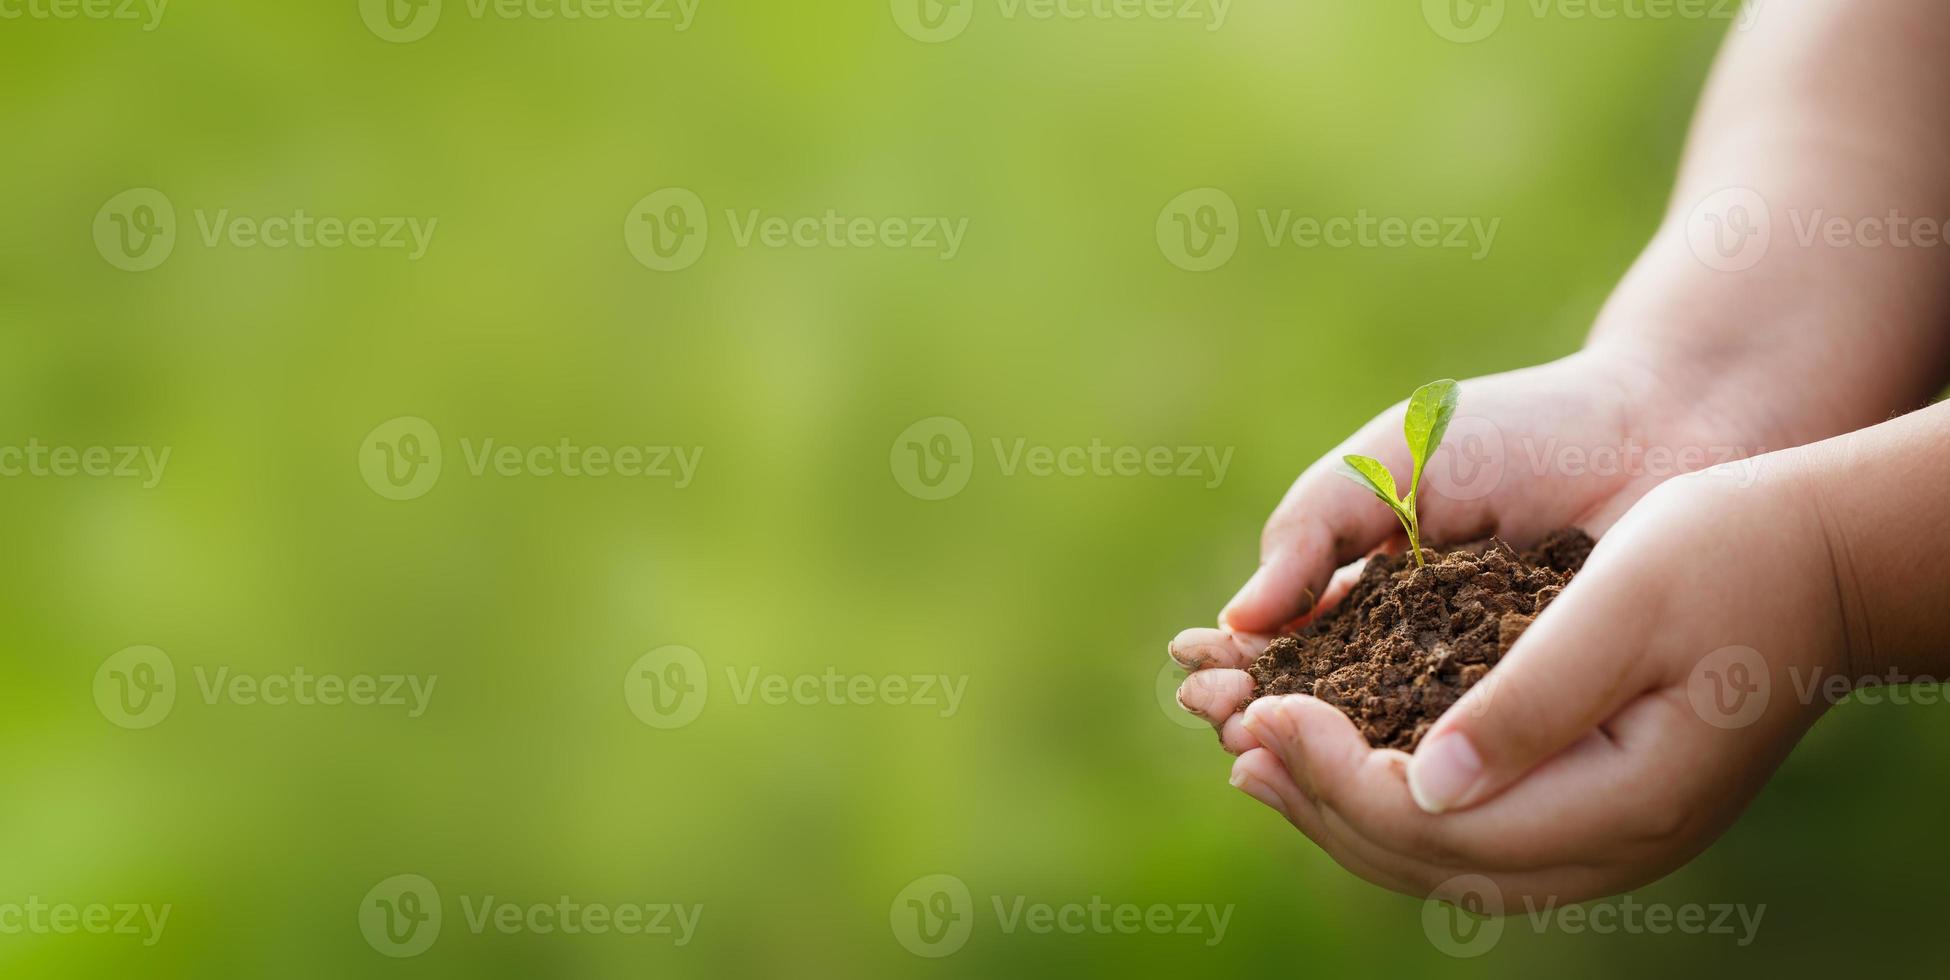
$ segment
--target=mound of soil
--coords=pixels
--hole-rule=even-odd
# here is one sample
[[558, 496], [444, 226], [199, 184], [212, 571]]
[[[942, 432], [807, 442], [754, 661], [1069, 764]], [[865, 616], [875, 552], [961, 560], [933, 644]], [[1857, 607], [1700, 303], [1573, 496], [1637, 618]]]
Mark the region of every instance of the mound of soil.
[[1418, 568], [1407, 554], [1371, 558], [1345, 600], [1294, 634], [1276, 639], [1248, 670], [1256, 683], [1254, 697], [1307, 693], [1337, 706], [1353, 720], [1371, 746], [1412, 751], [1434, 722], [1501, 659], [1518, 637], [1582, 567], [1595, 542], [1580, 530], [1555, 531], [1534, 550], [1520, 554], [1499, 540], [1436, 555], [1428, 552], [1428, 564]]

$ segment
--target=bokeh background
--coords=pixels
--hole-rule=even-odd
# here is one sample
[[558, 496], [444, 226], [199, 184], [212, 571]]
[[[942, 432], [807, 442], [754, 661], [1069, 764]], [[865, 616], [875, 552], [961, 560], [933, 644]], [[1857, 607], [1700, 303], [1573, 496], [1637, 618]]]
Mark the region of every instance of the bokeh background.
[[[159, 21], [0, 19], [0, 445], [171, 447], [164, 479], [1, 479], [0, 902], [170, 904], [160, 943], [120, 936], [0, 934], [0, 973], [25, 977], [407, 977], [1279, 975], [1817, 973], [1931, 961], [1950, 856], [1937, 849], [1950, 714], [1884, 705], [1835, 711], [1717, 847], [1635, 900], [1766, 905], [1758, 938], [1507, 932], [1486, 957], [1454, 961], [1424, 938], [1420, 903], [1361, 883], [1224, 781], [1230, 760], [1162, 698], [1165, 639], [1211, 618], [1252, 566], [1261, 519], [1303, 465], [1418, 382], [1533, 364], [1568, 352], [1657, 222], [1691, 108], [1725, 19], [1580, 20], [1513, 3], [1491, 37], [1457, 44], [1413, 3], [1238, 1], [1204, 19], [1037, 18], [982, 0], [958, 34], [934, 44], [910, 36], [900, 2], [700, 2], [689, 24], [480, 16], [452, 0], [423, 38], [399, 44], [368, 25], [356, 0], [175, 0]], [[469, 476], [459, 439], [703, 447], [696, 481]], [[1256, 227], [1259, 208], [1324, 218], [1358, 214], [1501, 219], [1492, 250], [1270, 247]], [[428, 253], [206, 245], [197, 216], [293, 214], [438, 218]], [[966, 217], [961, 252], [740, 246], [724, 214]], [[702, 903], [695, 938], [470, 933], [460, 902]], [[438, 676], [428, 710], [205, 702], [195, 671]], [[992, 908], [1002, 901], [1233, 905], [1224, 936], [1005, 933]], [[1231, 449], [1224, 479], [1009, 474], [994, 443]], [[726, 674], [792, 677], [831, 669], [848, 676], [948, 675], [966, 688], [958, 706], [740, 701]], [[621, 230], [639, 199], [675, 186], [709, 206], [710, 243], [690, 267], [662, 272], [636, 260]], [[367, 432], [397, 416], [426, 419], [446, 450], [440, 481], [416, 500], [387, 500], [361, 477]], [[384, 957], [359, 926], [367, 891], [398, 874], [424, 875], [441, 893], [445, 928], [417, 958]], [[175, 250], [150, 272], [118, 269], [91, 233], [103, 203], [131, 188], [156, 188], [178, 212]], [[1178, 268], [1155, 230], [1167, 201], [1209, 186], [1238, 203], [1242, 233], [1233, 258], [1206, 273]], [[132, 645], [164, 650], [178, 675], [175, 707], [152, 728], [118, 726], [91, 693], [104, 661]], [[695, 650], [709, 688], [702, 712], [679, 728], [646, 725], [625, 698], [625, 677], [645, 654], [673, 644]], [[952, 955], [924, 959], [902, 944], [897, 895], [936, 873], [967, 885], [973, 931]], [[970, 433], [968, 484], [943, 501], [904, 490], [897, 437], [936, 416]]]

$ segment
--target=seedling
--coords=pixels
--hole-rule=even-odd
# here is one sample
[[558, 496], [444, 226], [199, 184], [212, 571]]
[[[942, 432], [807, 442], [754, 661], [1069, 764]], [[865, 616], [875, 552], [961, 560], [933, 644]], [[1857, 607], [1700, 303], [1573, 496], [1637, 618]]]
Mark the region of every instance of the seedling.
[[1409, 402], [1404, 423], [1404, 431], [1413, 463], [1412, 479], [1407, 494], [1398, 497], [1394, 476], [1384, 464], [1373, 458], [1357, 455], [1343, 456], [1343, 466], [1337, 472], [1367, 489], [1391, 508], [1406, 531], [1411, 552], [1418, 567], [1425, 564], [1420, 542], [1417, 493], [1426, 462], [1435, 453], [1454, 414], [1459, 400], [1459, 384], [1453, 380], [1440, 380], [1423, 386], [1415, 391]]

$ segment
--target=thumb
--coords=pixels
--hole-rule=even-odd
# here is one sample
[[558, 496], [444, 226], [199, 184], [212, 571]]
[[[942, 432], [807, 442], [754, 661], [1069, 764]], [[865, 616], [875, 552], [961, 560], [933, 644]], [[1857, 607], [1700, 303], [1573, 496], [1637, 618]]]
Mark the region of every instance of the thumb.
[[1468, 808], [1492, 798], [1540, 764], [1585, 737], [1629, 702], [1657, 685], [1658, 676], [1645, 652], [1644, 625], [1654, 620], [1634, 597], [1646, 594], [1601, 567], [1581, 573], [1518, 640], [1501, 662], [1449, 709], [1423, 739], [1406, 768], [1409, 787], [1416, 804], [1431, 815]]
[[1387, 508], [1332, 472], [1339, 457], [1330, 454], [1301, 475], [1269, 518], [1262, 533], [1260, 566], [1219, 615], [1222, 627], [1241, 633], [1276, 633], [1296, 617], [1311, 612], [1327, 586], [1335, 569], [1365, 554], [1388, 539], [1395, 519]]

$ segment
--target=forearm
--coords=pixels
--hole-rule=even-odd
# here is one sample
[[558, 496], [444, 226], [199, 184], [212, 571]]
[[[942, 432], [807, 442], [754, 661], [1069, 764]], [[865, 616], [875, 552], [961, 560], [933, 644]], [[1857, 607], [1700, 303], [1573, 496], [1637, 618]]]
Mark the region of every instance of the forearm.
[[1854, 680], [1929, 677], [1950, 680], [1950, 519], [1950, 403], [1943, 403], [1879, 425], [1787, 453], [1785, 478], [1804, 502], [1834, 572], [1837, 615], [1846, 650], [1833, 668]]
[[[1765, 403], [1759, 425], [1782, 448], [1853, 430], [1921, 405], [1950, 379], [1950, 247], [1917, 230], [1950, 219], [1950, 134], [1942, 109], [1950, 93], [1950, 5], [1940, 0], [1882, 0], [1861, 3], [1797, 0], [1765, 4], [1750, 30], [1736, 32], [1728, 43], [1697, 115], [1677, 188], [1664, 224], [1602, 314], [1591, 344], [1640, 355], [1712, 409], [1754, 412], [1753, 393], [1792, 391], [1794, 397]], [[1715, 229], [1730, 231], [1726, 188], [1750, 188], [1763, 200], [1767, 213], [1744, 217], [1769, 235], [1767, 248], [1730, 256], [1702, 253]], [[1836, 218], [1848, 222], [1847, 234], [1829, 237]]]

